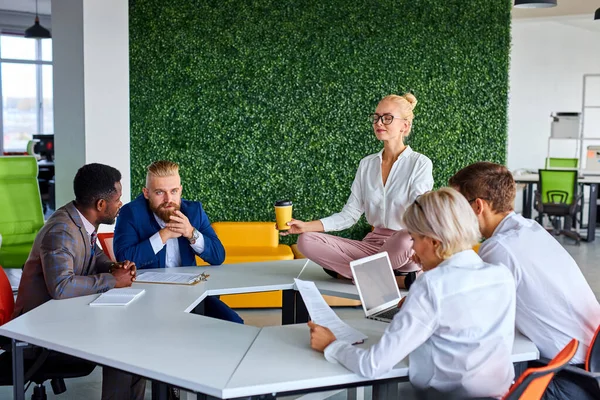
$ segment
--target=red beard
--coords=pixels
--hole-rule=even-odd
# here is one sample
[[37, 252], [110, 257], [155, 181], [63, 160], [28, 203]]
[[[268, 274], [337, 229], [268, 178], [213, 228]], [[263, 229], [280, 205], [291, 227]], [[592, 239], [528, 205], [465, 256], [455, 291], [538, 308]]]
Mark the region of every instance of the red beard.
[[[170, 217], [175, 214], [176, 211], [180, 210], [180, 205], [175, 203], [170, 202], [163, 203], [155, 208], [150, 205], [151, 210], [162, 220], [166, 223], [170, 222]], [[166, 209], [166, 207], [173, 207], [170, 209]]]

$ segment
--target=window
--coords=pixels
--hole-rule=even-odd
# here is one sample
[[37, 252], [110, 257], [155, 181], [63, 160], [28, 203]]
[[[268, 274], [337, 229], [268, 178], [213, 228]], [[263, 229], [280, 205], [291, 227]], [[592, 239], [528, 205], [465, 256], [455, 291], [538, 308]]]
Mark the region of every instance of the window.
[[31, 39], [16, 35], [0, 34], [0, 105], [2, 111], [0, 121], [0, 149], [6, 152], [25, 152], [28, 142], [34, 134], [53, 134], [52, 51], [52, 39]]

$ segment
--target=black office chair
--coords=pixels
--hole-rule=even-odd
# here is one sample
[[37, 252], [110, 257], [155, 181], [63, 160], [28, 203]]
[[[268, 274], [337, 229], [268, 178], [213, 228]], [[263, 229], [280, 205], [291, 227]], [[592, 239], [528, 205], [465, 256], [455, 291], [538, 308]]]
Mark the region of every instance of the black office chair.
[[577, 224], [577, 214], [579, 202], [582, 196], [578, 192], [577, 170], [553, 170], [539, 169], [539, 176], [538, 189], [535, 193], [535, 207], [539, 214], [536, 220], [543, 225], [543, 216], [548, 215], [553, 227], [550, 231], [555, 235], [563, 234], [575, 240], [578, 245], [581, 241], [581, 237], [577, 231], [571, 228], [576, 228]]

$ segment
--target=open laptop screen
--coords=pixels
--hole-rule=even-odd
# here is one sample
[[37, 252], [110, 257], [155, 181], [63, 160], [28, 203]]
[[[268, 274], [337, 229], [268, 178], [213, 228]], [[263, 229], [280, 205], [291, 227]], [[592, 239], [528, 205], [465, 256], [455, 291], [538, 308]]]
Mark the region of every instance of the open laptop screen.
[[379, 311], [386, 307], [380, 307], [391, 302], [398, 302], [400, 299], [400, 293], [386, 252], [354, 261], [351, 264], [355, 282], [359, 291], [365, 312], [369, 315], [371, 311]]

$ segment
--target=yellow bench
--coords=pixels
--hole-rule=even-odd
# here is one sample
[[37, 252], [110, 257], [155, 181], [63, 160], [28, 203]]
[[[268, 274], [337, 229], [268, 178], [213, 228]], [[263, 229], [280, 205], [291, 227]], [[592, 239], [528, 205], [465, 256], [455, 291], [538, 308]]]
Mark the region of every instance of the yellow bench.
[[[279, 235], [272, 222], [216, 222], [211, 225], [224, 246], [226, 255], [224, 264], [282, 260], [291, 260], [295, 257], [289, 245], [279, 244]], [[233, 308], [277, 308], [282, 306], [282, 295], [280, 290], [267, 292], [233, 295], [223, 295], [220, 299]], [[197, 265], [208, 265], [196, 256]]]

